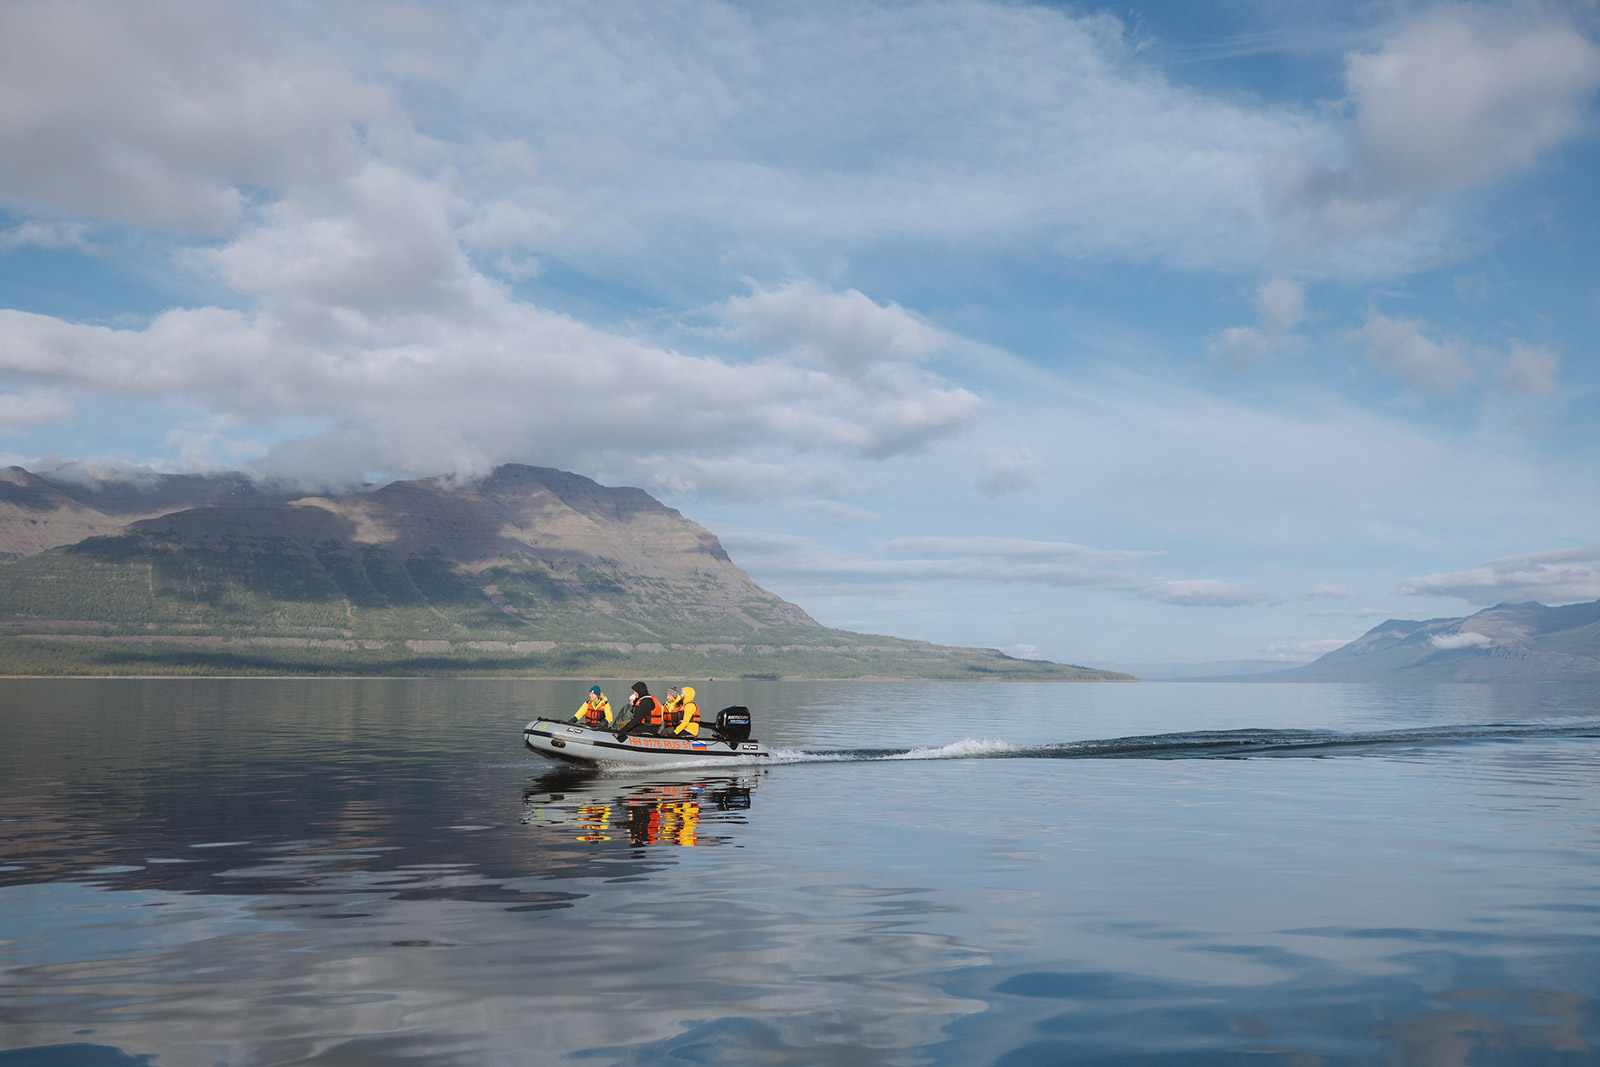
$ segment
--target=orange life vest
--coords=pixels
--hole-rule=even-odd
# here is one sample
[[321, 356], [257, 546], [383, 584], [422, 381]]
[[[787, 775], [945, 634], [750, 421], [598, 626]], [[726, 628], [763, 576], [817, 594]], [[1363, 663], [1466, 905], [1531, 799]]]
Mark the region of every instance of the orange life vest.
[[598, 702], [592, 700], [586, 701], [581, 710], [584, 723], [589, 726], [596, 727], [603, 725], [607, 722], [606, 712], [610, 703], [603, 698]]

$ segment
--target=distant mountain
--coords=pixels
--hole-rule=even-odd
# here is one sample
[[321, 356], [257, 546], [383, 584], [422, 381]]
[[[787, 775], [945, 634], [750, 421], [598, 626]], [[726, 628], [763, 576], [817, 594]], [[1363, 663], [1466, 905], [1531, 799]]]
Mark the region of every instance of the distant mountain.
[[1208, 680], [1220, 677], [1234, 678], [1239, 676], [1282, 671], [1285, 665], [1283, 660], [1230, 660], [1226, 661], [1107, 663], [1106, 668], [1134, 675], [1145, 681], [1185, 681]]
[[1495, 680], [1600, 678], [1600, 601], [1551, 608], [1535, 602], [1497, 605], [1467, 617], [1421, 621], [1387, 620], [1361, 637], [1301, 668], [1251, 676], [1250, 680], [1359, 681], [1374, 680], [1482, 681]]
[[1110, 680], [1126, 676], [1004, 656], [995, 650], [956, 648], [830, 629], [756, 584], [730, 560], [714, 535], [636, 488], [611, 488], [560, 470], [512, 464], [466, 485], [438, 479], [397, 482], [367, 493], [304, 498], [232, 476], [89, 484], [9, 468], [0, 484], [0, 639], [0, 673], [246, 672], [371, 674], [484, 672], [597, 676], [1011, 677]]

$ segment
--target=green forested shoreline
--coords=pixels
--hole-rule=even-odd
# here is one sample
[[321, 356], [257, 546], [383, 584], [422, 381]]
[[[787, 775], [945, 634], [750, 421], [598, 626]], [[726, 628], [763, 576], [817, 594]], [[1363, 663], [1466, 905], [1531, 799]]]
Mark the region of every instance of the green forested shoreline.
[[586, 566], [560, 576], [531, 559], [465, 574], [431, 551], [397, 562], [381, 551], [323, 544], [306, 553], [283, 541], [193, 549], [157, 533], [94, 538], [0, 566], [0, 675], [600, 676], [861, 678], [866, 677], [1089, 681], [1133, 680], [1114, 672], [1008, 657], [992, 650], [948, 647], [795, 623], [757, 599], [714, 613], [695, 610], [697, 601], [683, 589]]
[[30, 634], [0, 637], [0, 676], [194, 676], [227, 675], [357, 677], [415, 676], [733, 678], [899, 678], [1070, 681], [1133, 681], [1132, 675], [1010, 657], [979, 649], [880, 650], [759, 652], [737, 650], [710, 652], [688, 649], [628, 653], [602, 647], [560, 646], [547, 652], [522, 654], [474, 649], [422, 654], [404, 648], [349, 649], [261, 644], [247, 637], [205, 639], [207, 644], [156, 637], [143, 639]]

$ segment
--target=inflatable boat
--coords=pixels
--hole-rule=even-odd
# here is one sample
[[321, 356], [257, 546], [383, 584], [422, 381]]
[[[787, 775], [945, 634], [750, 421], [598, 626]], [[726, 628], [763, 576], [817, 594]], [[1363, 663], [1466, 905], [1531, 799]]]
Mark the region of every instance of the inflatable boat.
[[751, 762], [770, 755], [759, 742], [749, 737], [750, 717], [747, 709], [736, 706], [722, 709], [714, 722], [702, 723], [700, 736], [691, 737], [686, 734], [658, 736], [630, 734], [605, 728], [593, 729], [571, 720], [536, 719], [523, 728], [525, 747], [544, 756], [561, 761], [592, 764], [605, 763], [646, 766], [693, 762]]

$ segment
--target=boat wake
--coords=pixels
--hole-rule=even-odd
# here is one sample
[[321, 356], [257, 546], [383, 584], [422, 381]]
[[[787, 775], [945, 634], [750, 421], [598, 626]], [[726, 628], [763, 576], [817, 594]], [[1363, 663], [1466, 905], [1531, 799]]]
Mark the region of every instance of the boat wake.
[[1600, 721], [1575, 723], [1508, 723], [1434, 726], [1408, 729], [1356, 732], [1255, 729], [1183, 732], [1028, 745], [1019, 745], [997, 739], [964, 739], [944, 746], [920, 748], [798, 749], [772, 748], [769, 763], [796, 763], [963, 759], [1227, 759], [1277, 757], [1318, 757], [1359, 754], [1364, 751], [1398, 747], [1570, 738], [1600, 739]]

